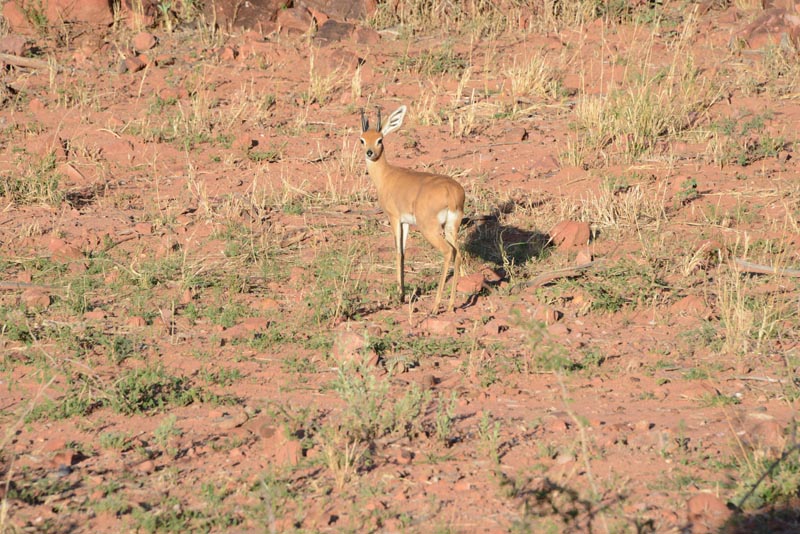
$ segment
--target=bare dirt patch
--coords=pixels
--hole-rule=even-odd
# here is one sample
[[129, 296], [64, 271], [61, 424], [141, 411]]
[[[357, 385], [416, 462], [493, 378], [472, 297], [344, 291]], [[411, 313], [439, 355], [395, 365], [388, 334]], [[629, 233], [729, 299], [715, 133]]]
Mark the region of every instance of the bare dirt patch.
[[[754, 2], [611, 2], [379, 3], [351, 18], [296, 1], [249, 28], [228, 12], [222, 26], [198, 2], [130, 3], [101, 25], [51, 20], [32, 3], [9, 40], [0, 101], [0, 355], [0, 531], [671, 532], [796, 532], [800, 473], [796, 429], [799, 347], [800, 186], [796, 153], [800, 73], [790, 1], [764, 10]], [[359, 109], [410, 107], [403, 128], [385, 138], [391, 163], [450, 175], [465, 187], [468, 203], [460, 240], [464, 258], [455, 312], [429, 317], [442, 257], [412, 230], [405, 261], [410, 303], [398, 304], [394, 247], [359, 147]]]

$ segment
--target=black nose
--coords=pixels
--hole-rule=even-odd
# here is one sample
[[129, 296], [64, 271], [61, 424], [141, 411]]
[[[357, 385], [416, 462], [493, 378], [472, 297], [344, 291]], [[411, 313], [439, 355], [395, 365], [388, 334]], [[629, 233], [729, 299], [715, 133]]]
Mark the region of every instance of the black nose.
[[366, 155], [371, 158], [373, 155], [373, 151], [370, 149], [366, 151]]

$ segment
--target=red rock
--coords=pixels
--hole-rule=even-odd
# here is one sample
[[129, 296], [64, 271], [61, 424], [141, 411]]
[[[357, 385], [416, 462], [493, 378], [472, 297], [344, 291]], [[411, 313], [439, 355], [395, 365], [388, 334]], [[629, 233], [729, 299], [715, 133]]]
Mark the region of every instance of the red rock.
[[381, 40], [380, 34], [376, 31], [370, 28], [359, 26], [352, 32], [352, 38], [355, 43], [359, 45], [366, 45], [370, 46], [379, 44]]
[[314, 41], [320, 45], [325, 45], [349, 39], [353, 33], [355, 27], [353, 24], [330, 19], [320, 26], [315, 34]]
[[[43, 11], [43, 15], [50, 24], [78, 22], [98, 26], [107, 26], [113, 22], [113, 14], [110, 3], [106, 0], [42, 0], [40, 5]], [[13, 31], [31, 32], [37, 29], [31, 26], [28, 18], [17, 2], [6, 2], [2, 11], [4, 17]]]
[[310, 28], [313, 21], [311, 16], [307, 9], [300, 7], [291, 7], [293, 8], [284, 9], [279, 12], [277, 16], [277, 23], [282, 32], [290, 34], [305, 34]]
[[592, 261], [593, 257], [591, 252], [588, 247], [583, 247], [577, 252], [575, 260], [575, 265], [580, 266], [588, 263]]
[[223, 430], [230, 430], [239, 427], [248, 421], [249, 417], [243, 409], [236, 407], [230, 407], [219, 416], [214, 418], [213, 423], [219, 428]]
[[334, 359], [341, 364], [347, 362], [362, 362], [366, 360], [368, 364], [377, 364], [377, 355], [372, 349], [368, 348], [368, 337], [365, 332], [361, 331], [349, 330], [352, 326], [346, 323], [335, 335], [334, 342], [331, 354]]
[[262, 317], [252, 317], [244, 319], [241, 323], [242, 327], [250, 331], [256, 331], [266, 329], [269, 325], [270, 321], [266, 318]]
[[256, 30], [264, 34], [270, 33], [266, 30], [274, 22], [281, 12], [285, 11], [287, 7], [292, 5], [292, 0], [249, 0], [245, 2], [238, 0], [216, 0], [212, 2], [204, 2], [204, 9], [208, 20], [215, 20], [219, 27], [231, 27]]
[[488, 266], [483, 266], [480, 271], [483, 277], [486, 282], [491, 284], [499, 282], [503, 279], [502, 275], [492, 268]]
[[136, 56], [126, 58], [124, 62], [126, 69], [126, 71], [134, 73], [139, 71], [145, 68], [146, 64], [141, 58]]
[[421, 329], [433, 335], [440, 336], [457, 336], [457, 331], [456, 324], [450, 319], [435, 317], [428, 317], [421, 322], [419, 326]]
[[498, 140], [499, 142], [516, 143], [527, 140], [529, 136], [528, 131], [523, 127], [513, 127], [503, 132], [503, 133]]
[[377, 0], [303, 0], [303, 4], [309, 8], [324, 13], [330, 17], [341, 20], [362, 20], [373, 13], [377, 8]]
[[45, 110], [46, 106], [42, 100], [38, 98], [32, 98], [28, 105], [29, 110], [34, 113], [39, 113]]
[[710, 319], [712, 314], [711, 308], [707, 306], [704, 299], [698, 295], [687, 295], [670, 306], [670, 311], [676, 315], [684, 315], [692, 317], [698, 317], [704, 319]]
[[144, 52], [151, 49], [156, 46], [157, 42], [156, 38], [152, 33], [142, 31], [135, 35], [132, 40], [132, 45], [134, 50], [140, 53]]
[[402, 465], [409, 465], [412, 463], [414, 455], [411, 451], [403, 448], [399, 448], [396, 452], [394, 456], [397, 464]]
[[318, 69], [321, 74], [330, 74], [339, 71], [353, 71], [361, 64], [362, 60], [354, 53], [344, 49], [337, 48], [333, 49], [323, 48], [316, 58], [315, 69]]
[[330, 18], [326, 13], [319, 10], [312, 6], [307, 6], [307, 10], [308, 9], [318, 28], [327, 22]]
[[18, 56], [23, 56], [28, 50], [27, 39], [20, 35], [10, 34], [0, 38], [0, 52]]
[[237, 49], [231, 46], [224, 46], [218, 50], [217, 54], [220, 61], [233, 61], [238, 55]]
[[101, 320], [106, 319], [107, 315], [105, 311], [99, 308], [92, 310], [84, 313], [84, 318], [88, 320]]
[[146, 321], [143, 317], [139, 316], [130, 316], [126, 321], [126, 325], [137, 328], [143, 327], [147, 325]]
[[48, 244], [48, 249], [51, 253], [51, 260], [58, 262], [70, 262], [68, 261], [83, 259], [83, 253], [77, 246], [67, 243], [61, 239], [57, 238], [52, 238]]
[[549, 233], [551, 241], [561, 249], [566, 249], [578, 246], [583, 246], [587, 245], [591, 237], [591, 229], [588, 223], [573, 221], [562, 221], [554, 226]]
[[136, 468], [139, 471], [146, 474], [153, 472], [155, 469], [155, 463], [151, 460], [145, 460], [137, 465]]
[[474, 273], [470, 275], [460, 277], [457, 286], [457, 290], [462, 293], [473, 295], [479, 293], [483, 288], [485, 284], [483, 273]]
[[748, 440], [753, 447], [763, 450], [767, 450], [773, 453], [779, 453], [784, 449], [787, 439], [784, 433], [784, 428], [777, 420], [765, 420], [754, 425], [747, 431]]
[[721, 500], [717, 497], [708, 493], [699, 493], [690, 498], [687, 502], [687, 518], [689, 523], [690, 531], [694, 534], [718, 532], [732, 515], [732, 510], [727, 507], [726, 503]]
[[181, 293], [180, 302], [182, 305], [186, 305], [192, 302], [195, 298], [195, 294], [191, 288], [187, 288]]
[[22, 300], [27, 308], [42, 309], [48, 308], [51, 303], [51, 296], [39, 288], [30, 288], [23, 292], [21, 296]]
[[70, 449], [61, 451], [55, 454], [51, 462], [52, 466], [56, 468], [64, 466], [69, 467], [75, 464], [77, 456], [76, 452]]

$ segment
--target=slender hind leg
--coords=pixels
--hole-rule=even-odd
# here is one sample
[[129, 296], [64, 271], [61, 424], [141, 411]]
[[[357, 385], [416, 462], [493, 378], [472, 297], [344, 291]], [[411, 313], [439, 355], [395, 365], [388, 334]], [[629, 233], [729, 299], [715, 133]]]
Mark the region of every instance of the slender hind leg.
[[458, 282], [460, 275], [462, 256], [458, 244], [458, 232], [463, 215], [457, 212], [454, 217], [446, 222], [445, 227], [445, 239], [450, 246], [455, 255], [453, 275], [450, 298], [447, 310], [451, 312], [454, 310], [454, 305]]
[[457, 251], [449, 242], [442, 237], [440, 228], [436, 227], [432, 228], [420, 227], [420, 231], [429, 242], [443, 254], [443, 267], [432, 310], [433, 315], [438, 314], [440, 304], [447, 276], [454, 252], [456, 252], [456, 258], [458, 258]]

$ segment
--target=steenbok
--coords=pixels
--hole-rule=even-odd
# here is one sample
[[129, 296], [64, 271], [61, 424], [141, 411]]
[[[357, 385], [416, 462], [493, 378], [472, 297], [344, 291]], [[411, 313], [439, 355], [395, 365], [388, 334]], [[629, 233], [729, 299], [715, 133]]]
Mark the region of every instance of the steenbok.
[[377, 189], [379, 204], [387, 215], [394, 235], [397, 254], [397, 275], [401, 302], [404, 302], [404, 254], [407, 241], [409, 225], [416, 225], [427, 240], [444, 255], [444, 263], [440, 281], [432, 309], [433, 314], [438, 313], [444, 287], [451, 262], [455, 263], [448, 311], [453, 311], [461, 260], [457, 239], [464, 212], [465, 192], [461, 185], [448, 176], [422, 172], [390, 165], [385, 154], [383, 139], [388, 134], [396, 130], [401, 126], [407, 110], [406, 106], [402, 106], [389, 116], [386, 124], [382, 127], [380, 110], [378, 110], [376, 129], [370, 131], [367, 116], [361, 111], [362, 132], [360, 141], [365, 151], [367, 170]]

